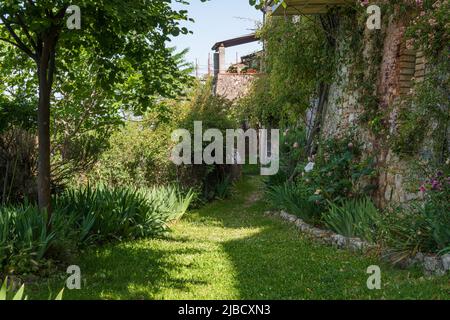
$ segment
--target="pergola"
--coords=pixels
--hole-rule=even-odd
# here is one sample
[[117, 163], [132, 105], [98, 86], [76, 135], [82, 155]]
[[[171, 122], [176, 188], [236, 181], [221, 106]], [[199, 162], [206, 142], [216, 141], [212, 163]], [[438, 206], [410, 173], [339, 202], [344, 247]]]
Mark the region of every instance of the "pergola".
[[310, 14], [322, 14], [327, 12], [331, 8], [339, 6], [354, 4], [356, 2], [353, 0], [285, 0], [272, 6], [272, 15], [277, 16], [309, 15]]
[[225, 50], [226, 48], [254, 42], [259, 40], [255, 33], [239, 37], [216, 42], [212, 48], [215, 51], [214, 56], [214, 75], [217, 75], [219, 73], [226, 73], [225, 66]]
[[224, 46], [226, 48], [240, 45], [258, 41], [259, 40], [257, 36], [253, 33], [254, 34], [251, 34], [235, 38], [217, 42], [212, 48], [212, 50], [217, 51], [220, 46]]

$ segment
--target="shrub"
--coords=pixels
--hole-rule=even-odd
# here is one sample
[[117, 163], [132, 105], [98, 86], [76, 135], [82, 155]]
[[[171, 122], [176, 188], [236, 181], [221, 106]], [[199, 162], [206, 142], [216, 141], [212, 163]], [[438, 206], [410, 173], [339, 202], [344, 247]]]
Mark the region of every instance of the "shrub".
[[416, 210], [426, 217], [432, 231], [431, 235], [434, 241], [436, 250], [442, 250], [446, 251], [450, 245], [450, 171], [447, 164], [445, 172], [439, 171], [431, 178], [427, 180], [421, 188], [425, 193], [425, 203]]
[[227, 176], [215, 186], [215, 188], [214, 193], [216, 198], [222, 200], [227, 198], [231, 195], [233, 183], [230, 177]]
[[61, 208], [62, 214], [60, 223], [56, 222], [58, 226], [73, 224], [73, 229], [78, 231], [78, 240], [82, 243], [115, 239], [147, 237], [161, 235], [167, 228], [167, 222], [181, 217], [186, 211], [194, 194], [190, 191], [184, 196], [176, 187], [168, 187], [139, 190], [128, 188], [109, 188], [101, 187], [93, 188], [88, 186], [84, 189], [66, 191], [56, 199], [56, 207]]
[[437, 253], [439, 250], [436, 242], [433, 237], [433, 224], [429, 219], [411, 206], [410, 205], [409, 209], [405, 208], [397, 209], [392, 213], [385, 216], [384, 222], [383, 235], [386, 245], [389, 249], [389, 255], [395, 263], [400, 262], [411, 256], [413, 256], [419, 252], [432, 252]]
[[[194, 134], [194, 121], [202, 121], [204, 130], [215, 128], [223, 131], [236, 127], [235, 123], [230, 118], [231, 102], [221, 97], [212, 95], [212, 83], [208, 82], [204, 84], [199, 84], [190, 92], [184, 101], [166, 100], [156, 106], [156, 111], [149, 112], [137, 121], [128, 121], [123, 128], [112, 136], [110, 140], [111, 148], [102, 154], [100, 160], [87, 175], [88, 180], [99, 182], [109, 186], [120, 187], [134, 186], [144, 188], [175, 183], [185, 188], [198, 189], [205, 200], [210, 200], [215, 198], [216, 185], [225, 180], [230, 174], [230, 166], [212, 165], [184, 165], [176, 166], [171, 160], [172, 147], [178, 143], [172, 142], [171, 135], [175, 129], [185, 129]], [[205, 142], [204, 146], [210, 143]]]
[[[3, 282], [3, 284], [0, 283], [0, 301], [13, 300], [17, 301], [20, 300], [28, 300], [28, 298], [25, 294], [25, 285], [22, 285], [17, 292], [14, 293], [14, 296], [12, 296], [13, 292], [12, 288], [12, 284], [8, 286], [8, 277], [6, 277], [6, 278]], [[62, 289], [55, 298], [55, 300], [62, 300], [64, 291], [64, 289]]]
[[319, 153], [316, 155], [314, 169], [309, 172], [305, 172], [301, 178], [301, 182], [307, 184], [311, 190], [317, 190], [315, 199], [325, 205], [326, 201], [339, 202], [351, 198], [357, 198], [366, 195], [372, 191], [376, 186], [370, 181], [376, 171], [373, 168], [374, 164], [372, 158], [362, 159], [362, 152], [358, 143], [354, 141], [352, 135], [340, 139], [334, 138], [326, 140], [321, 144]]
[[300, 165], [305, 162], [307, 158], [306, 151], [307, 147], [307, 137], [304, 127], [296, 127], [294, 128], [289, 128], [284, 130], [280, 138], [280, 165], [279, 172], [275, 175], [268, 178], [268, 185], [279, 185], [287, 181], [291, 180], [303, 170], [304, 166]]
[[265, 41], [266, 49], [264, 68], [267, 75], [259, 77], [255, 81], [248, 95], [239, 102], [239, 108], [240, 118], [248, 120], [254, 127], [261, 124], [265, 126], [291, 125], [297, 123], [300, 115], [305, 115], [306, 111], [311, 105], [311, 98], [315, 93], [319, 83], [330, 83], [334, 71], [335, 49], [327, 39], [325, 33], [317, 31], [316, 25], [320, 22], [318, 17], [311, 17], [311, 19], [302, 19], [295, 21], [281, 17], [272, 17], [266, 21], [260, 33], [261, 38]]
[[42, 261], [48, 249], [54, 241], [55, 233], [47, 231], [48, 222], [46, 214], [42, 213], [37, 207], [27, 204], [16, 207], [0, 207], [0, 270], [7, 268], [7, 272], [11, 273], [16, 272], [22, 272], [37, 269]]
[[96, 181], [106, 185], [115, 186], [127, 186], [132, 185], [138, 187], [147, 187], [155, 185], [160, 185], [172, 182], [176, 179], [175, 172], [176, 174], [175, 166], [170, 160], [170, 140], [171, 128], [168, 124], [159, 123], [154, 119], [149, 116], [139, 123], [133, 122], [127, 122], [123, 128], [113, 134], [110, 140], [111, 147], [100, 156], [100, 160], [88, 174], [89, 180]]
[[88, 187], [84, 189], [66, 191], [54, 199], [51, 233], [48, 229], [47, 215], [43, 213], [34, 205], [26, 204], [16, 207], [0, 207], [0, 271], [4, 271], [8, 274], [35, 271], [45, 262], [44, 258], [50, 258], [58, 260], [64, 260], [67, 254], [77, 250], [80, 246], [120, 239], [129, 239], [158, 236], [166, 231], [168, 222], [181, 218], [188, 208], [194, 196], [193, 192], [189, 191], [185, 193], [181, 192], [177, 187], [166, 187], [147, 189], [114, 188], [112, 189]]
[[349, 200], [343, 201], [338, 204], [329, 202], [329, 210], [323, 213], [323, 219], [326, 225], [332, 230], [346, 237], [358, 237], [370, 242], [375, 242], [380, 218], [381, 220], [380, 214], [372, 201], [368, 198], [364, 198], [359, 200]]
[[32, 198], [36, 192], [35, 187], [36, 183], [35, 178], [35, 174], [37, 165], [36, 144], [35, 134], [22, 129], [18, 127], [12, 127], [0, 134], [0, 203], [17, 203], [22, 201], [26, 198]]
[[[203, 131], [214, 128], [220, 130], [225, 138], [226, 130], [236, 128], [237, 124], [231, 118], [232, 103], [223, 97], [212, 94], [213, 85], [210, 81], [203, 85], [199, 85], [191, 94], [188, 100], [178, 106], [182, 116], [177, 120], [176, 127], [186, 129], [192, 134], [194, 133], [194, 121], [202, 121]], [[215, 195], [210, 193], [215, 190], [215, 186], [225, 180], [230, 174], [230, 166], [222, 165], [184, 165], [177, 167], [179, 181], [184, 185], [191, 187], [195, 185], [202, 185], [205, 199], [214, 199]], [[204, 148], [211, 143], [204, 141], [202, 147]]]
[[267, 197], [270, 204], [274, 207], [281, 210], [285, 210], [292, 214], [296, 215], [308, 222], [318, 222], [322, 208], [315, 203], [309, 196], [309, 190], [303, 185], [286, 182], [285, 184], [276, 186], [270, 187], [267, 193]]
[[425, 197], [424, 201], [410, 204], [401, 208], [398, 208], [385, 217], [384, 226], [384, 237], [388, 246], [392, 248], [392, 254], [396, 261], [400, 261], [418, 252], [444, 253], [448, 253], [450, 248], [450, 176], [446, 173], [440, 171], [421, 186], [421, 191], [424, 192]]
[[166, 215], [168, 221], [181, 219], [181, 217], [185, 214], [193, 200], [195, 196], [194, 192], [190, 190], [186, 193], [183, 193], [178, 187], [172, 186], [167, 186], [165, 187], [154, 187], [145, 191], [144, 194], [148, 200], [151, 204], [155, 211], [164, 212]]

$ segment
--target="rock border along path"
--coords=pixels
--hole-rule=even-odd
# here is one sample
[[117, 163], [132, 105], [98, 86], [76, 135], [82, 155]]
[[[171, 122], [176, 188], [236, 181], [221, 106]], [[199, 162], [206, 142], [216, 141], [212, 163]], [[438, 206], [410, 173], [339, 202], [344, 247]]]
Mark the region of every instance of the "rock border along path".
[[[283, 211], [268, 211], [264, 214], [268, 215], [278, 217], [296, 226], [299, 231], [310, 236], [315, 239], [323, 243], [342, 249], [353, 251], [365, 252], [379, 249], [379, 246], [367, 242], [359, 238], [352, 238], [341, 235], [328, 230], [323, 230], [312, 226], [305, 222], [301, 218]], [[406, 260], [402, 265], [404, 267], [410, 267], [417, 264], [423, 268], [425, 275], [431, 276], [433, 275], [440, 276], [444, 275], [450, 271], [450, 253], [440, 257], [435, 255], [425, 254], [419, 252], [413, 257]], [[387, 260], [392, 263], [391, 259], [385, 258], [389, 256], [389, 250], [383, 250], [381, 255]]]

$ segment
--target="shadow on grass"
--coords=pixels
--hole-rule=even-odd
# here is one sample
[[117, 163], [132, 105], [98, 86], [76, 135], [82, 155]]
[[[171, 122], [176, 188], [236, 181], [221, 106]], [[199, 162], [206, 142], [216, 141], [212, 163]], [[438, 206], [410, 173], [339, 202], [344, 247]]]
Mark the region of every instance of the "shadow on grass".
[[[127, 299], [136, 300], [151, 299], [155, 297], [165, 288], [183, 291], [189, 291], [189, 287], [196, 285], [205, 285], [205, 281], [194, 279], [175, 277], [178, 272], [187, 267], [167, 258], [174, 256], [186, 255], [193, 256], [201, 254], [201, 250], [190, 248], [176, 249], [172, 250], [148, 248], [145, 241], [139, 242], [113, 245], [100, 248], [95, 252], [90, 252], [79, 259], [82, 273], [82, 290], [65, 290], [64, 300], [91, 299]], [[64, 280], [54, 278], [49, 280], [48, 285], [54, 292], [59, 287], [64, 286]], [[38, 291], [32, 286], [29, 295], [44, 300], [46, 296], [41, 296], [44, 286], [42, 283]]]
[[[320, 245], [302, 237], [296, 229], [276, 219], [263, 214], [267, 209], [263, 199], [251, 196], [262, 189], [263, 181], [260, 177], [250, 176], [237, 183], [232, 199], [212, 203], [186, 216], [179, 226], [174, 225], [174, 232], [164, 239], [133, 241], [89, 250], [79, 258], [83, 281], [83, 290], [66, 291], [64, 299], [198, 299], [238, 298], [243, 299], [365, 299], [370, 298], [403, 299], [448, 299], [450, 278], [439, 278], [428, 281], [418, 272], [398, 271], [374, 259]], [[373, 291], [367, 290], [367, 267], [374, 264], [381, 265], [383, 290]], [[47, 299], [46, 284], [41, 283], [28, 293], [33, 298]], [[53, 292], [58, 292], [65, 283], [63, 278], [49, 280]]]
[[[420, 271], [396, 270], [390, 266], [360, 253], [352, 253], [318, 244], [304, 237], [293, 227], [275, 218], [263, 216], [267, 209], [263, 200], [258, 200], [245, 209], [238, 205], [228, 208], [228, 213], [213, 215], [226, 228], [254, 228], [261, 231], [248, 237], [231, 240], [222, 244], [232, 263], [235, 270], [240, 298], [245, 299], [403, 299], [421, 298], [426, 299], [449, 298], [448, 278], [425, 281]], [[381, 266], [382, 271], [383, 289], [374, 291], [367, 288], [367, 268], [373, 264]], [[246, 181], [237, 185], [238, 194], [247, 198], [251, 190], [256, 191], [263, 185], [260, 177], [251, 177]]]

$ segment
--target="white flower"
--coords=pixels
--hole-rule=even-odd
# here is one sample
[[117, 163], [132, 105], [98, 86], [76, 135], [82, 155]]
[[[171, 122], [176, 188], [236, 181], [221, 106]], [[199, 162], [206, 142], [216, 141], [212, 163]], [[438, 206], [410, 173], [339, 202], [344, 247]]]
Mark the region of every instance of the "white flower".
[[313, 171], [315, 164], [314, 162], [309, 162], [305, 168], [306, 169], [304, 169], [306, 173], [308, 173], [312, 171]]

